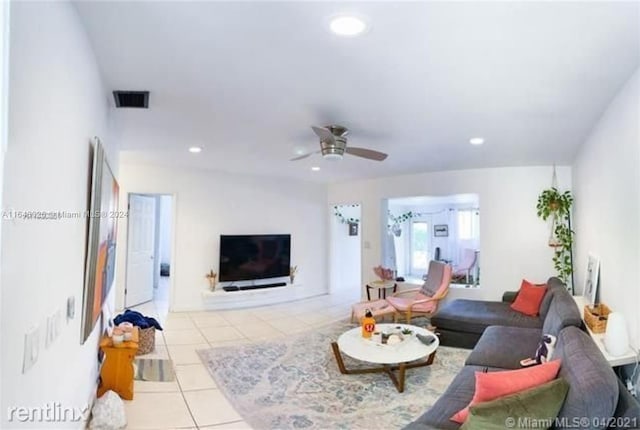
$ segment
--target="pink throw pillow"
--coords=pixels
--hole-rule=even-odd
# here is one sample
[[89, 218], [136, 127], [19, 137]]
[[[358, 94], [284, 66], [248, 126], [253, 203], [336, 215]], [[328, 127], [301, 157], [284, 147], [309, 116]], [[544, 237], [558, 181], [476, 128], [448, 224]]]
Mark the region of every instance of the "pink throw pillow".
[[561, 360], [554, 360], [537, 366], [515, 370], [492, 372], [476, 372], [475, 393], [469, 405], [450, 418], [454, 422], [461, 424], [467, 419], [469, 412], [469, 407], [475, 404], [492, 400], [508, 395], [539, 386], [556, 378], [561, 365]]
[[519, 292], [511, 307], [514, 310], [529, 316], [537, 316], [539, 313], [539, 309], [545, 295], [547, 289], [545, 284], [533, 284], [523, 279]]

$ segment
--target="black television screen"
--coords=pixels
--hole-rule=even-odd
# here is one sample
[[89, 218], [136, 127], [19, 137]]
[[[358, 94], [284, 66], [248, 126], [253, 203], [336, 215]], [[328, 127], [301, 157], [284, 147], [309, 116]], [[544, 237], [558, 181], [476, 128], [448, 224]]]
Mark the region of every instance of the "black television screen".
[[219, 281], [235, 281], [261, 279], [289, 276], [290, 262], [290, 245], [291, 239], [290, 235], [220, 235]]

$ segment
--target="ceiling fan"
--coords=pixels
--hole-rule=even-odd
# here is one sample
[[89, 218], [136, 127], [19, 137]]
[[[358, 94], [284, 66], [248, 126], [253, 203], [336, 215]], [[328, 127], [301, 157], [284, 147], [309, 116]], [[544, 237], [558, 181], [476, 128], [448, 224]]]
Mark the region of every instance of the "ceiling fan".
[[325, 127], [312, 126], [313, 131], [320, 139], [320, 150], [298, 156], [289, 161], [297, 161], [308, 157], [314, 154], [321, 153], [324, 158], [330, 160], [338, 160], [343, 158], [344, 153], [367, 159], [378, 161], [382, 161], [386, 159], [388, 155], [384, 153], [364, 148], [352, 147], [347, 147], [347, 139], [348, 129], [340, 125], [329, 125]]

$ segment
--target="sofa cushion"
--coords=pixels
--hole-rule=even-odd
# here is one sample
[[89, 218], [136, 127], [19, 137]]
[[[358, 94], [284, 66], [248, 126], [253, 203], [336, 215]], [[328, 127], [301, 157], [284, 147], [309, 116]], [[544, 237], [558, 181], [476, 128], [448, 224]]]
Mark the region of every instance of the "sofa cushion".
[[485, 331], [467, 359], [466, 364], [472, 365], [497, 367], [507, 369], [521, 369], [520, 360], [527, 358], [534, 357], [537, 347], [542, 335], [542, 330], [535, 328], [527, 328], [500, 326], [490, 326]]
[[497, 430], [517, 426], [517, 421], [513, 421], [515, 425], [508, 426], [512, 420], [523, 418], [529, 419], [533, 422], [542, 422], [553, 423], [562, 406], [569, 387], [565, 379], [559, 378], [537, 387], [470, 407], [469, 417], [462, 426], [460, 430]]
[[[565, 402], [558, 416], [562, 421], [570, 424], [581, 417], [613, 417], [616, 410], [619, 394], [618, 381], [614, 372], [590, 336], [576, 327], [567, 327], [559, 333], [553, 358], [561, 359], [564, 364], [558, 376], [564, 378], [570, 386]], [[592, 429], [606, 428], [606, 420], [593, 420], [587, 428]], [[600, 426], [595, 424], [605, 424]]]
[[454, 421], [462, 423], [467, 419], [469, 411], [469, 407], [482, 402], [493, 400], [506, 395], [512, 394], [538, 386], [555, 379], [561, 366], [561, 360], [554, 360], [540, 365], [527, 368], [489, 373], [483, 372], [476, 372], [475, 377], [475, 390], [474, 395], [469, 405], [456, 413], [450, 418]]
[[515, 300], [511, 305], [511, 309], [526, 315], [535, 316], [539, 315], [540, 311], [540, 306], [546, 293], [547, 289], [545, 284], [533, 284], [528, 281], [523, 279], [519, 292]]
[[494, 325], [500, 325], [517, 327], [536, 328], [542, 328], [542, 318], [524, 315], [511, 309], [509, 303], [460, 299], [456, 299], [442, 307], [431, 319], [431, 323], [438, 328], [480, 334], [489, 326]]
[[553, 335], [557, 337], [559, 332], [565, 327], [570, 326], [580, 327], [582, 323], [580, 312], [573, 298], [565, 288], [554, 288], [553, 293], [553, 298], [550, 305], [549, 310], [546, 315], [542, 329], [543, 333]]
[[[437, 400], [433, 406], [413, 423], [406, 427], [405, 430], [411, 429], [416, 430], [426, 428], [435, 428], [445, 430], [455, 430], [459, 428], [459, 424], [450, 420], [450, 417], [458, 411], [468, 405], [473, 397], [475, 390], [475, 372], [485, 372], [498, 371], [503, 369], [475, 366], [465, 366], [453, 380], [443, 395]], [[426, 427], [417, 427], [418, 425]]]

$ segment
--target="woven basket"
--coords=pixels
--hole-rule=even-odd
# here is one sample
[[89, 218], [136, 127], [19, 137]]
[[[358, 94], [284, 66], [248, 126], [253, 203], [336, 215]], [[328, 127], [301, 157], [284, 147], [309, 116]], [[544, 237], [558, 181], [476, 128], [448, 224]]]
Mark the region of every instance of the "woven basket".
[[139, 329], [139, 341], [137, 355], [147, 354], [151, 352], [155, 349], [155, 327], [151, 327], [144, 329]]
[[605, 333], [608, 317], [611, 311], [605, 304], [601, 303], [594, 306], [590, 306], [588, 305], [584, 306], [584, 314], [583, 314], [585, 323], [594, 334]]

